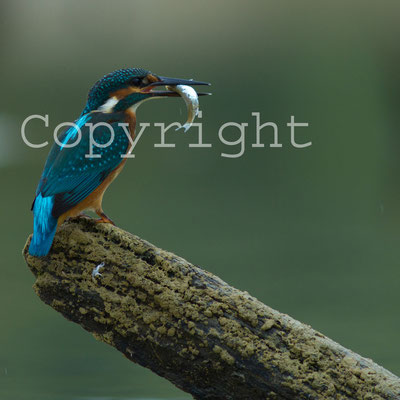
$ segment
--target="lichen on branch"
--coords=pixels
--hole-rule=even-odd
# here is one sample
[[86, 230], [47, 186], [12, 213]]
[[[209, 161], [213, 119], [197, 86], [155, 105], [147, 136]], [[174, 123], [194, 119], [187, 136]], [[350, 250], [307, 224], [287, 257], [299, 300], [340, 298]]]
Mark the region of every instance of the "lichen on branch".
[[248, 294], [232, 287], [214, 275], [172, 253], [163, 250], [134, 235], [108, 224], [97, 224], [87, 217], [64, 223], [57, 233], [50, 254], [42, 259], [28, 255], [29, 238], [24, 250], [25, 260], [37, 279], [33, 287], [41, 299], [70, 320], [79, 324], [97, 338], [121, 351], [128, 359], [150, 369], [198, 399], [400, 399], [400, 379], [384, 369], [339, 345], [310, 327], [272, 309]]

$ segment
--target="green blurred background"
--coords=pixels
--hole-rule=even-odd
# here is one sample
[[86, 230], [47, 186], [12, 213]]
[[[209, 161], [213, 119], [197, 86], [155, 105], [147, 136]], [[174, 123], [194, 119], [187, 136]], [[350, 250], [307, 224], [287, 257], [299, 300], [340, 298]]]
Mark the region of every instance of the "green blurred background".
[[[215, 273], [229, 283], [248, 292], [269, 305], [308, 324], [346, 346], [400, 375], [399, 316], [400, 205], [399, 64], [399, 1], [200, 1], [116, 1], [3, 0], [0, 4], [1, 103], [0, 114], [1, 243], [0, 318], [0, 399], [87, 399], [190, 398], [163, 379], [134, 364], [43, 304], [31, 289], [34, 280], [20, 253], [33, 224], [30, 206], [48, 149], [33, 150], [24, 145], [19, 132], [23, 119], [32, 114], [50, 114], [50, 129], [40, 121], [29, 124], [28, 135], [34, 141], [51, 140], [52, 130], [59, 122], [75, 120], [82, 110], [88, 89], [101, 76], [117, 68], [141, 66], [161, 75], [212, 81], [212, 97], [202, 99], [204, 140], [214, 145], [208, 149], [189, 148], [187, 144], [196, 142], [196, 131], [167, 133], [168, 141], [177, 145], [174, 149], [153, 148], [160, 138], [159, 128], [149, 127], [136, 148], [136, 154], [105, 196], [104, 209], [118, 225]], [[181, 98], [143, 104], [139, 111], [138, 122], [185, 121], [187, 111]], [[227, 147], [218, 140], [218, 128], [227, 121], [248, 122], [245, 155], [236, 159], [221, 158], [221, 152], [236, 153], [239, 147]], [[250, 112], [261, 112], [261, 122], [277, 122], [283, 148], [255, 148], [255, 121]], [[309, 122], [309, 128], [299, 128], [299, 141], [313, 141], [312, 146], [302, 150], [291, 147], [287, 123], [293, 114], [298, 122]], [[227, 138], [238, 138], [233, 128], [225, 133]], [[264, 132], [262, 141], [270, 143], [270, 133]]]

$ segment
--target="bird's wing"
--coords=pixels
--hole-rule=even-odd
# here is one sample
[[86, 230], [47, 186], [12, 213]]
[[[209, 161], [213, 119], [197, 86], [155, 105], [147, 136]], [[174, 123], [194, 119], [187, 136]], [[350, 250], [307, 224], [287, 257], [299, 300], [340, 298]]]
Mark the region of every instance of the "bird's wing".
[[[85, 116], [85, 123], [79, 120], [75, 123], [79, 126], [82, 136], [78, 145], [71, 147], [67, 147], [76, 141], [78, 136], [77, 130], [73, 128], [69, 129], [60, 136], [59, 140], [64, 146], [54, 144], [47, 161], [37, 189], [37, 196], [40, 192], [42, 197], [55, 196], [56, 201], [53, 211], [53, 216], [59, 216], [79, 203], [101, 184], [110, 172], [116, 168], [124, 159], [120, 157], [127, 152], [129, 145], [129, 139], [124, 129], [115, 122], [110, 124], [114, 132], [114, 140], [106, 147], [96, 147], [90, 140], [89, 127], [84, 124], [89, 121], [94, 124], [98, 122], [99, 116], [93, 115], [89, 117]], [[111, 138], [110, 129], [105, 126], [97, 126], [92, 136], [96, 143], [103, 146], [109, 142]], [[92, 148], [92, 154], [96, 157], [86, 157], [91, 154], [90, 148]]]

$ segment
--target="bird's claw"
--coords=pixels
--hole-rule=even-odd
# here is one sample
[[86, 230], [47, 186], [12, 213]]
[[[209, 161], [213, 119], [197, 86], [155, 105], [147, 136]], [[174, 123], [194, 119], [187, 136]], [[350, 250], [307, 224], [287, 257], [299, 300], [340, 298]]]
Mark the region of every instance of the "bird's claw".
[[100, 218], [95, 221], [97, 223], [109, 223], [115, 226], [116, 226], [114, 222], [104, 213], [99, 213]]

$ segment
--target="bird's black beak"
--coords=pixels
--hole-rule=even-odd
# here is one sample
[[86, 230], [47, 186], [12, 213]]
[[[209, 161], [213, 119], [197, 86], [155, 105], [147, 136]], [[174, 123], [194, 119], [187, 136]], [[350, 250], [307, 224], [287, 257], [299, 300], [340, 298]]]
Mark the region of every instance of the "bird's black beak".
[[[187, 80], [187, 79], [172, 78], [159, 76], [156, 77], [160, 80], [155, 82], [151, 82], [148, 86], [152, 87], [151, 88], [159, 86], [174, 86], [181, 85], [192, 86], [203, 85], [207, 86], [212, 85], [208, 82], [196, 81], [192, 79]], [[166, 96], [173, 97], [179, 96], [179, 94], [173, 91], [165, 90], [167, 91], [160, 91], [158, 90], [149, 92], [154, 96], [158, 97], [162, 97]], [[197, 92], [198, 96], [208, 95], [211, 93]]]
[[198, 81], [194, 81], [193, 79], [186, 80], [188, 79], [171, 78], [158, 76], [159, 80], [158, 82], [154, 82], [150, 85], [155, 86], [169, 86], [184, 85], [191, 86], [204, 85], [208, 86], [211, 84], [207, 82]]

